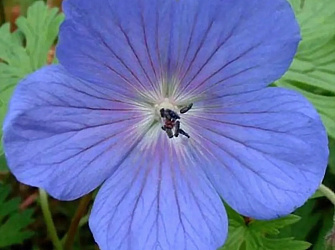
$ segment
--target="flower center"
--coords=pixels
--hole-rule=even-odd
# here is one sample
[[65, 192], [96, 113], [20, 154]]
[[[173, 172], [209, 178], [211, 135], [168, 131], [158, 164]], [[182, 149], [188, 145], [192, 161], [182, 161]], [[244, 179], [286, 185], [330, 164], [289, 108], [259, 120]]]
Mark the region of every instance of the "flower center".
[[158, 104], [155, 105], [155, 116], [159, 119], [161, 118], [161, 114], [160, 111], [162, 108], [165, 109], [169, 109], [177, 113], [179, 112], [178, 106], [169, 98], [164, 98], [164, 100]]
[[178, 110], [178, 107], [174, 104], [167, 98], [165, 98], [164, 101], [159, 104], [155, 105], [155, 109], [162, 124], [162, 130], [166, 132], [167, 136], [170, 138], [177, 137], [180, 135], [186, 136], [186, 137], [190, 138], [189, 134], [187, 133], [181, 128], [180, 115], [185, 113], [192, 108], [193, 104], [192, 103]]

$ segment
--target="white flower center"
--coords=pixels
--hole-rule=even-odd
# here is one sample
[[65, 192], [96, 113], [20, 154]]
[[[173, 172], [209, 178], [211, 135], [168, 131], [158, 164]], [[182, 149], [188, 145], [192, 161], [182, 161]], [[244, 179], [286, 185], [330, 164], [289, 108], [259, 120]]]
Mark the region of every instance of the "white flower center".
[[174, 102], [174, 101], [169, 98], [164, 98], [163, 100], [154, 106], [155, 108], [155, 118], [160, 121], [161, 119], [160, 110], [163, 109], [169, 109], [177, 113], [178, 115], [179, 111], [179, 110], [177, 106]]

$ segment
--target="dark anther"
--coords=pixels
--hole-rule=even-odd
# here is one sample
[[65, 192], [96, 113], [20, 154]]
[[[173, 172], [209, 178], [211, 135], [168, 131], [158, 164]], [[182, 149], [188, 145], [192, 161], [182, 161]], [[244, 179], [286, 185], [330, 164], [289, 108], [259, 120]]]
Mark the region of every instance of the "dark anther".
[[184, 131], [185, 130], [179, 129], [179, 133], [189, 138], [190, 138], [189, 134]]
[[[179, 135], [180, 134], [190, 138], [189, 134], [180, 128], [180, 121], [177, 121], [181, 118], [180, 117], [177, 113], [169, 109], [165, 109], [164, 108], [160, 109], [160, 114], [163, 119], [164, 119], [164, 126], [162, 126], [162, 130], [164, 130], [167, 134], [169, 138], [173, 138], [173, 136], [178, 137]], [[182, 108], [180, 111], [181, 114], [185, 113], [191, 109], [193, 105], [192, 103], [187, 106]]]
[[187, 112], [192, 108], [193, 104], [194, 103], [190, 103], [189, 105], [184, 107], [180, 109], [180, 113], [183, 114]]
[[173, 134], [172, 129], [167, 128], [166, 131], [167, 134], [169, 138], [173, 138]]
[[163, 107], [161, 110], [160, 108], [160, 114], [163, 119], [165, 116], [165, 111]]
[[166, 109], [162, 108], [161, 110], [160, 108], [160, 113], [161, 117], [166, 119], [170, 121], [174, 121], [181, 118], [180, 117], [176, 112], [175, 112], [169, 109]]
[[175, 131], [174, 136], [177, 137], [179, 136], [180, 130], [180, 121], [176, 121], [175, 126]]
[[167, 134], [169, 138], [173, 138], [173, 135], [172, 128], [170, 128], [165, 125], [161, 127], [162, 129], [162, 130], [166, 131]]

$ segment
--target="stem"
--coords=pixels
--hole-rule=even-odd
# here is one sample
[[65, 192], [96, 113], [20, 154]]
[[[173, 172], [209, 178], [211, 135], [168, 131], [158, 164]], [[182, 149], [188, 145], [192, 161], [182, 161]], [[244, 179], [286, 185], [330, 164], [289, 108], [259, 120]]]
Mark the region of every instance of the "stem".
[[335, 206], [335, 194], [331, 189], [326, 186], [322, 184], [319, 187], [319, 191]]
[[81, 218], [79, 223], [79, 227], [81, 227], [88, 223], [89, 217], [89, 215], [85, 215], [85, 216]]
[[88, 194], [81, 199], [78, 207], [73, 218], [72, 219], [69, 229], [66, 235], [64, 246], [64, 248], [65, 250], [69, 250], [71, 249], [75, 239], [76, 233], [78, 229], [81, 218], [86, 214], [87, 210], [87, 208], [92, 198], [93, 192], [92, 192]]
[[48, 200], [48, 196], [46, 192], [42, 189], [39, 189], [39, 191], [41, 207], [44, 218], [47, 228], [48, 232], [55, 249], [57, 250], [61, 250], [63, 249], [60, 241], [58, 237], [54, 223], [52, 217], [49, 207]]
[[47, 0], [46, 4], [47, 4], [48, 7], [52, 7], [53, 3], [53, 0]]

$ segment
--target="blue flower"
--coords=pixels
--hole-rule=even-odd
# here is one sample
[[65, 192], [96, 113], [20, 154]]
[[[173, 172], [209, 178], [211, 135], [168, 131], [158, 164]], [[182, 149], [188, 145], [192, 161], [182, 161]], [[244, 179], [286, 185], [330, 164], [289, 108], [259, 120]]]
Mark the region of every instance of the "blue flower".
[[26, 184], [46, 189], [53, 197], [63, 200], [72, 200], [82, 196], [102, 185], [94, 204], [89, 223], [95, 239], [102, 249], [134, 249], [139, 250], [162, 249], [216, 249], [222, 245], [227, 235], [227, 217], [220, 197], [241, 214], [258, 219], [270, 219], [288, 214], [305, 202], [319, 186], [325, 173], [328, 155], [326, 132], [315, 109], [299, 94], [289, 90], [267, 86], [282, 76], [289, 66], [295, 53], [300, 39], [299, 28], [289, 4], [283, 0], [121, 0], [67, 0], [64, 4], [66, 19], [61, 28], [57, 53], [61, 65], [46, 67], [29, 76], [19, 84], [14, 94], [4, 126], [4, 146], [10, 169], [18, 180]]

